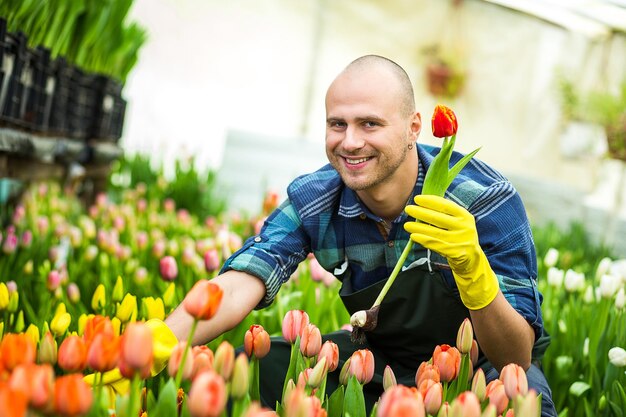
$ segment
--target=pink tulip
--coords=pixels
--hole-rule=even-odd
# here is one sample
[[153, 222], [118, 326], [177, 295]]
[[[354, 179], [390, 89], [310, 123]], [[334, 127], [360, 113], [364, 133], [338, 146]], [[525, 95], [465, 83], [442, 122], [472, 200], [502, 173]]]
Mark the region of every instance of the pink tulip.
[[316, 356], [319, 352], [321, 348], [322, 341], [321, 337], [321, 333], [318, 327], [310, 323], [305, 326], [302, 329], [300, 346], [300, 350], [304, 356], [310, 358]]
[[499, 379], [503, 382], [506, 394], [510, 399], [514, 399], [517, 395], [526, 395], [528, 391], [528, 383], [526, 374], [522, 367], [516, 364], [512, 363], [503, 367], [500, 373]]
[[254, 356], [259, 359], [265, 357], [269, 352], [271, 344], [270, 343], [270, 337], [267, 331], [260, 325], [252, 325], [248, 331], [246, 331], [244, 338], [244, 347], [246, 354], [250, 357]]
[[411, 388], [401, 385], [397, 385], [390, 388], [382, 394], [377, 409], [377, 417], [425, 417], [425, 409], [422, 397], [415, 388]]
[[172, 351], [169, 359], [167, 368], [168, 370], [168, 374], [172, 377], [176, 377], [178, 371], [181, 365], [183, 366], [182, 376], [182, 380], [191, 380], [194, 374], [194, 357], [190, 348], [187, 349], [187, 353], [184, 364], [181, 363], [187, 342], [183, 340], [176, 345]]
[[478, 399], [474, 393], [470, 391], [465, 391], [459, 395], [454, 399], [452, 403], [450, 412], [450, 416], [455, 417], [480, 417], [481, 413], [481, 408], [480, 403]]
[[479, 355], [479, 349], [477, 341], [474, 338], [472, 341], [472, 346], [470, 352], [470, 357], [472, 365], [474, 368], [477, 364]]
[[166, 281], [172, 281], [176, 278], [178, 274], [178, 270], [176, 261], [174, 257], [170, 256], [166, 256], [160, 259], [160, 273], [162, 278]]
[[121, 375], [131, 379], [137, 372], [143, 378], [150, 377], [150, 371], [153, 360], [153, 344], [152, 331], [146, 324], [138, 322], [134, 322], [128, 324], [121, 338], [120, 355], [120, 371], [124, 370]]
[[457, 377], [460, 367], [460, 363], [461, 357], [460, 353], [457, 349], [446, 344], [437, 345], [433, 354], [433, 363], [439, 368], [441, 381], [449, 382]]
[[456, 345], [457, 348], [461, 354], [466, 354], [470, 353], [472, 347], [473, 335], [473, 330], [471, 322], [468, 318], [465, 318], [460, 326], [457, 334]]
[[293, 344], [298, 336], [300, 336], [304, 327], [309, 324], [309, 318], [308, 314], [304, 311], [300, 310], [289, 310], [286, 314], [283, 320], [282, 325], [282, 334], [285, 340]]
[[47, 288], [51, 291], [53, 291], [57, 289], [61, 283], [61, 277], [58, 271], [57, 270], [53, 270], [48, 273], [47, 280]]
[[29, 230], [25, 230], [22, 234], [20, 242], [20, 246], [24, 248], [28, 248], [31, 246], [33, 237], [32, 232]]
[[424, 400], [425, 408], [428, 414], [435, 415], [438, 411], [441, 406], [443, 399], [443, 385], [439, 382], [435, 382], [429, 379], [425, 379], [422, 383], [418, 388], [418, 390], [422, 396]]
[[504, 387], [504, 385], [501, 380], [495, 379], [487, 384], [486, 389], [486, 396], [489, 400], [489, 403], [492, 404], [496, 407], [497, 414], [501, 414], [505, 410], [509, 403], [509, 399], [506, 394]]
[[356, 376], [357, 380], [362, 384], [366, 384], [370, 382], [373, 377], [375, 365], [373, 355], [371, 351], [367, 349], [362, 349], [354, 352], [349, 360], [351, 360], [350, 367], [348, 372], [352, 375]]
[[193, 380], [201, 372], [208, 369], [213, 369], [214, 355], [212, 351], [208, 346], [204, 345], [200, 345], [192, 347], [193, 363], [193, 370], [191, 378]]
[[227, 397], [224, 379], [214, 371], [208, 370], [198, 375], [191, 385], [187, 402], [190, 413], [192, 417], [217, 417], [221, 415], [225, 408]]
[[207, 272], [211, 273], [215, 271], [219, 268], [220, 264], [220, 260], [219, 253], [215, 248], [212, 248], [207, 250], [204, 254], [204, 260], [205, 268]]
[[323, 358], [326, 358], [326, 362], [328, 367], [328, 372], [334, 371], [338, 366], [339, 356], [339, 352], [338, 345], [330, 340], [326, 340], [328, 341], [324, 342], [319, 352], [317, 360], [319, 361]]

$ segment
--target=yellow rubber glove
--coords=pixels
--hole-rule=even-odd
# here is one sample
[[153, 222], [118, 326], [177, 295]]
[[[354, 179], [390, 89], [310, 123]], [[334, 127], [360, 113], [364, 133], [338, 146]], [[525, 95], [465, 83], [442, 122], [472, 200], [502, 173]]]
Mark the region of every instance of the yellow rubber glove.
[[[166, 366], [173, 349], [178, 343], [178, 339], [164, 322], [159, 319], [149, 319], [145, 324], [152, 330], [153, 342], [153, 362], [151, 370], [152, 377], [161, 372]], [[118, 368], [103, 374], [103, 385], [107, 387], [115, 393], [124, 394], [128, 393], [130, 386], [130, 381], [122, 376]], [[84, 376], [84, 380], [92, 386], [95, 382], [95, 373]]]
[[473, 215], [462, 207], [452, 201], [433, 195], [418, 195], [414, 199], [416, 205], [408, 205], [405, 210], [407, 214], [417, 220], [406, 222], [404, 228], [409, 233], [412, 241], [438, 253], [447, 259], [458, 287], [462, 301], [467, 308], [473, 310], [481, 309], [493, 301], [499, 290], [499, 283], [480, 245]]

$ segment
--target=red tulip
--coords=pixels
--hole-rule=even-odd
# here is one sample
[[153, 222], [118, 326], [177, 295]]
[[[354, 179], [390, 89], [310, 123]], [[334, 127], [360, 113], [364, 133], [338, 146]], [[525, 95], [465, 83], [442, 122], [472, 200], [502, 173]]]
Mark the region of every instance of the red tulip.
[[435, 137], [442, 138], [452, 136], [456, 134], [458, 129], [458, 122], [455, 113], [451, 109], [444, 105], [436, 105], [432, 118], [432, 132]]
[[460, 363], [461, 357], [460, 353], [457, 349], [446, 344], [436, 346], [433, 355], [433, 363], [439, 368], [441, 381], [449, 382], [453, 380], [458, 374], [460, 367]]
[[223, 291], [219, 286], [207, 280], [199, 280], [192, 288], [184, 299], [183, 304], [186, 311], [197, 320], [207, 320], [213, 317], [217, 312], [223, 296]]
[[58, 365], [64, 370], [70, 372], [82, 372], [87, 364], [87, 346], [84, 340], [80, 336], [74, 335], [70, 335], [64, 339], [59, 348], [58, 353]]
[[107, 335], [103, 333], [99, 333], [94, 338], [88, 350], [87, 359], [87, 363], [92, 370], [99, 372], [104, 372], [112, 370], [117, 366], [120, 350], [120, 344], [119, 337], [112, 335]]
[[270, 336], [261, 325], [252, 325], [246, 332], [244, 338], [244, 347], [246, 354], [250, 357], [254, 356], [259, 359], [265, 357], [268, 353], [270, 349]]
[[424, 417], [426, 412], [421, 394], [415, 388], [411, 388], [401, 385], [397, 385], [390, 388], [382, 394], [377, 409], [377, 417]]
[[304, 311], [300, 310], [292, 310], [287, 312], [283, 320], [282, 325], [282, 334], [285, 339], [289, 342], [293, 344], [296, 340], [297, 337], [301, 335], [303, 329], [309, 322], [309, 318], [308, 314]]
[[224, 380], [220, 375], [213, 371], [208, 370], [198, 375], [192, 384], [190, 389], [187, 403], [192, 417], [217, 417], [221, 415], [225, 408], [227, 396], [226, 393], [226, 388]]
[[90, 409], [93, 401], [93, 395], [91, 387], [84, 381], [82, 373], [74, 373], [56, 378], [54, 397], [55, 409], [57, 413], [63, 416], [76, 416], [84, 414]]

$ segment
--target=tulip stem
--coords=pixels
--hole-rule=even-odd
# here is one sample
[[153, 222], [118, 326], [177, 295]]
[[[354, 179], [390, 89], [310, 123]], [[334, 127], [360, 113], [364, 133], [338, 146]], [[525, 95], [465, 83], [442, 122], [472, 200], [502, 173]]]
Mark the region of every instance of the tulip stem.
[[379, 294], [377, 298], [372, 306], [372, 308], [379, 306], [382, 302], [388, 291], [398, 275], [407, 257], [411, 250], [413, 245], [413, 242], [410, 238], [407, 243], [390, 276]]
[[177, 371], [175, 383], [176, 383], [176, 389], [180, 388], [182, 377], [185, 362], [187, 355], [189, 349], [198, 323], [198, 319], [194, 319], [187, 341], [185, 348], [183, 352], [182, 358]]

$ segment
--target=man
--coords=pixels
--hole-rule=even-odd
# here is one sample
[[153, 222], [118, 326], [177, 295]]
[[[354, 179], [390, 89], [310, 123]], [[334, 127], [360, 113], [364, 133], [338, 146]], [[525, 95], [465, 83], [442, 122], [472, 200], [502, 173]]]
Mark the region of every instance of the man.
[[[382, 392], [382, 372], [388, 363], [401, 384], [412, 385], [419, 362], [429, 359], [436, 344], [454, 344], [457, 330], [464, 318], [470, 316], [481, 353], [480, 363], [489, 379], [495, 379], [503, 366], [514, 361], [528, 371], [529, 385], [543, 394], [542, 415], [556, 415], [548, 386], [541, 371], [531, 362], [533, 346], [542, 334], [541, 297], [536, 288], [536, 260], [532, 237], [523, 205], [512, 185], [500, 174], [477, 159], [469, 163], [451, 185], [445, 197], [420, 196], [424, 175], [438, 149], [415, 144], [422, 127], [420, 114], [416, 112], [410, 79], [402, 68], [386, 58], [370, 55], [355, 60], [331, 83], [326, 96], [326, 151], [330, 164], [314, 173], [296, 178], [288, 188], [288, 199], [269, 217], [259, 235], [252, 238], [225, 263], [221, 274], [212, 281], [222, 287], [224, 296], [217, 316], [199, 326], [194, 342], [202, 344], [237, 325], [252, 309], [267, 306], [301, 261], [312, 251], [322, 266], [342, 281], [340, 295], [349, 313], [370, 308], [410, 237], [416, 243], [380, 309], [377, 329], [367, 333], [367, 346], [376, 356], [376, 376], [365, 388], [369, 409]], [[280, 399], [284, 374], [289, 360], [289, 345], [275, 339], [269, 355], [262, 363], [262, 398], [271, 407]], [[179, 307], [166, 321], [180, 340], [186, 338], [192, 319]], [[350, 343], [348, 331], [326, 335], [338, 344], [342, 363], [360, 346]], [[329, 393], [336, 385], [336, 379], [328, 383]]]

